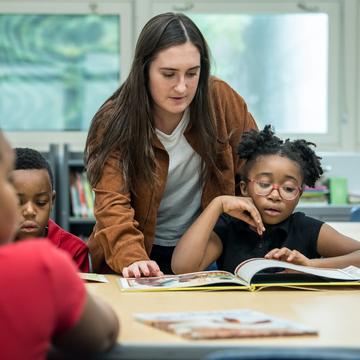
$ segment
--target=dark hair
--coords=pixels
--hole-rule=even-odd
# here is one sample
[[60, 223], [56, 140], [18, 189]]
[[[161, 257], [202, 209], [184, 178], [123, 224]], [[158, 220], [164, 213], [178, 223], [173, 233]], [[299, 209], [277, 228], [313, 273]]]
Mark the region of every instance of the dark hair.
[[199, 29], [190, 18], [182, 14], [164, 13], [151, 18], [143, 29], [139, 36], [131, 69], [128, 77], [122, 85], [105, 103], [94, 116], [89, 131], [85, 148], [85, 162], [90, 183], [93, 187], [100, 179], [103, 167], [110, 153], [115, 152], [119, 157], [119, 165], [123, 170], [123, 175], [130, 191], [134, 191], [137, 180], [144, 180], [150, 185], [154, 185], [156, 178], [156, 163], [152, 142], [155, 136], [154, 122], [152, 110], [152, 99], [148, 89], [149, 75], [149, 66], [159, 52], [172, 46], [180, 45], [189, 41], [199, 50], [201, 62], [200, 77], [195, 96], [190, 106], [190, 119], [200, 145], [200, 155], [202, 159], [203, 175], [208, 176], [215, 164], [217, 132], [211, 114], [211, 100], [208, 95], [209, 91], [210, 62], [207, 44]]
[[33, 149], [29, 148], [15, 148], [15, 165], [14, 170], [31, 170], [35, 169], [40, 170], [44, 169], [48, 172], [51, 183], [52, 190], [54, 188], [54, 180], [53, 173], [50, 166], [48, 162], [41, 153]]
[[243, 176], [246, 178], [249, 171], [257, 158], [264, 155], [273, 155], [277, 154], [281, 156], [286, 157], [295, 162], [298, 163], [302, 174], [304, 185], [313, 186], [323, 173], [323, 170], [320, 163], [321, 157], [317, 156], [310, 146], [316, 146], [315, 144], [301, 139], [291, 141], [287, 139], [284, 141], [277, 137], [271, 129], [271, 125], [266, 125], [263, 130], [259, 132], [252, 130], [244, 133], [241, 138], [237, 151], [240, 158], [245, 160], [243, 171]]

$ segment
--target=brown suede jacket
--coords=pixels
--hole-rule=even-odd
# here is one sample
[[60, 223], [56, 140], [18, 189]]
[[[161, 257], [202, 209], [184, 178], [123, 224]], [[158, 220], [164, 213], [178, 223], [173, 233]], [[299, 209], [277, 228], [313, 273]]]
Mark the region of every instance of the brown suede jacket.
[[[95, 195], [94, 213], [96, 218], [96, 224], [88, 243], [92, 258], [94, 272], [112, 272], [121, 273], [122, 269], [136, 261], [148, 260], [151, 251], [155, 233], [157, 213], [165, 188], [169, 163], [169, 158], [167, 152], [157, 138], [153, 143], [158, 169], [158, 183], [152, 192], [145, 183], [138, 187], [135, 196], [126, 190], [118, 157], [114, 154], [108, 158], [100, 180], [94, 189]], [[206, 207], [215, 196], [235, 193], [235, 177], [240, 164], [236, 154], [236, 148], [242, 133], [250, 129], [257, 129], [256, 124], [243, 99], [226, 83], [216, 78], [211, 79], [211, 92], [213, 96], [213, 104], [219, 139], [229, 139], [228, 143], [219, 143], [218, 154], [220, 166], [217, 170], [215, 175], [204, 184], [202, 196], [202, 208]], [[196, 137], [190, 123], [184, 134], [187, 140], [194, 150], [198, 151]]]

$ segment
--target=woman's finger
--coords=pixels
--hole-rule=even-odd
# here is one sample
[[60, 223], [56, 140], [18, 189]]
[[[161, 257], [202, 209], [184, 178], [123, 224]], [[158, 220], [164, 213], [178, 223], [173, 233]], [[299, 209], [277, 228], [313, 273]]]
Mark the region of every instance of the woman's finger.
[[123, 277], [128, 278], [129, 276], [129, 272], [128, 267], [124, 267], [122, 271], [122, 275]]
[[289, 253], [289, 249], [285, 247], [281, 248], [276, 254], [277, 257], [284, 257], [288, 256]]
[[150, 268], [151, 276], [162, 276], [163, 274], [158, 265], [155, 261], [150, 261], [148, 264], [149, 270]]
[[139, 262], [138, 265], [140, 271], [144, 276], [148, 276], [150, 275], [150, 271], [148, 265], [148, 261], [141, 261], [143, 262]]
[[132, 277], [138, 278], [141, 277], [141, 273], [140, 271], [137, 263], [132, 264], [129, 268], [129, 272], [131, 278]]

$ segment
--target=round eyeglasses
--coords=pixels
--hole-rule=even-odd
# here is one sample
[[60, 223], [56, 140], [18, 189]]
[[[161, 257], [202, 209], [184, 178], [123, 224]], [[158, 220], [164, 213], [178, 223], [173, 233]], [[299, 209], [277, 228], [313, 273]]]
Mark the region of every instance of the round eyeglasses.
[[254, 180], [255, 179], [248, 179], [248, 182], [252, 183], [254, 190], [255, 194], [262, 196], [268, 196], [275, 188], [278, 192], [282, 199], [287, 200], [293, 200], [301, 193], [302, 189], [298, 186], [287, 184], [281, 184], [283, 185], [275, 184], [270, 182]]

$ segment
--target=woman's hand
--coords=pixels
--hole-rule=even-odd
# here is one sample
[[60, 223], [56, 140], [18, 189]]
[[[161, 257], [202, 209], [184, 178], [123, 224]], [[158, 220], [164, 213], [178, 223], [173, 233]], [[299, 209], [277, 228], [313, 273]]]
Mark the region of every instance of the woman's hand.
[[260, 236], [265, 230], [260, 213], [254, 204], [252, 199], [249, 197], [225, 196], [220, 196], [221, 200], [223, 212], [228, 214], [245, 222], [256, 229], [257, 232]]
[[164, 275], [163, 273], [156, 262], [152, 260], [145, 260], [143, 261], [138, 261], [133, 263], [127, 267], [124, 267], [122, 271], [122, 275], [127, 278], [132, 277], [138, 278], [143, 276], [148, 277], [160, 276]]
[[277, 248], [273, 249], [265, 255], [266, 260], [267, 259], [274, 259], [284, 261], [295, 264], [307, 266], [310, 266], [310, 259], [303, 255], [303, 254], [296, 250], [291, 250], [285, 247], [281, 248], [281, 249]]

